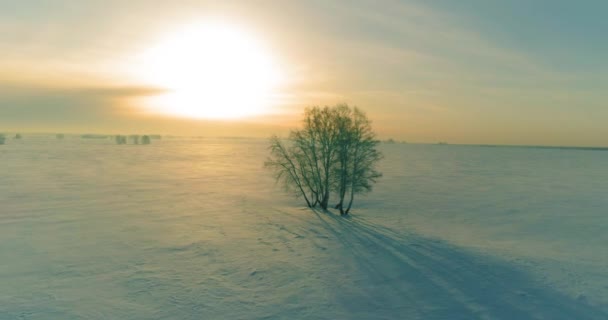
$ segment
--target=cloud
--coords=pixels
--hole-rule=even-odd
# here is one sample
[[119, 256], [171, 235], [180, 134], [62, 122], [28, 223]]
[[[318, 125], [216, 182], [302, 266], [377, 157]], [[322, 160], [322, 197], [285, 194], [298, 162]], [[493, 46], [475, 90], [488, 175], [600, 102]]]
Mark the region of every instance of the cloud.
[[121, 102], [129, 98], [157, 94], [163, 91], [156, 88], [131, 86], [119, 87], [83, 87], [69, 88], [30, 86], [23, 85], [2, 85], [0, 89], [0, 126], [49, 124], [54, 125], [83, 124], [87, 123], [94, 125], [105, 122], [111, 122], [113, 117], [126, 107]]

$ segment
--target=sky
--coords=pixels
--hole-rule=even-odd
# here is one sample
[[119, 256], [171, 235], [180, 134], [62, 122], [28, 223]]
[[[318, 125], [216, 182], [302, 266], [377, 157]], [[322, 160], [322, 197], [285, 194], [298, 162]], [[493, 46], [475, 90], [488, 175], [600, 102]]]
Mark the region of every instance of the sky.
[[[524, 0], [501, 1], [481, 0], [374, 1], [370, 0], [246, 1], [146, 1], [0, 0], [0, 132], [147, 133], [220, 136], [247, 136], [264, 137], [274, 133], [284, 134], [297, 125], [306, 106], [346, 103], [357, 106], [367, 112], [380, 138], [432, 143], [443, 140], [451, 143], [604, 146], [608, 144], [608, 106], [606, 102], [608, 90], [608, 25], [606, 1]], [[272, 88], [272, 111], [238, 119], [200, 119], [142, 112], [145, 99], [165, 94], [167, 88], [138, 77], [133, 71], [141, 62], [141, 54], [172, 33], [178, 33], [182, 26], [217, 19], [245, 31], [263, 45], [281, 74], [281, 81]], [[243, 88], [229, 94], [238, 97]]]

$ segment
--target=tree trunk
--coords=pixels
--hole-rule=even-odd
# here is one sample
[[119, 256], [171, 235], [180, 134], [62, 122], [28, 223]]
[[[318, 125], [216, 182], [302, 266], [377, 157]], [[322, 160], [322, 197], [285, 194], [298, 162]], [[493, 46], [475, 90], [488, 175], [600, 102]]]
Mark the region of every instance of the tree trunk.
[[326, 192], [323, 197], [323, 198], [319, 204], [323, 210], [327, 210], [328, 208], [329, 196], [328, 192]]
[[335, 207], [335, 209], [339, 209], [341, 215], [344, 215], [345, 211], [344, 210], [343, 201], [341, 200]]
[[351, 190], [349, 203], [346, 210], [345, 211], [343, 215], [348, 215], [350, 210], [352, 206], [352, 204], [354, 200], [354, 191], [352, 188]]

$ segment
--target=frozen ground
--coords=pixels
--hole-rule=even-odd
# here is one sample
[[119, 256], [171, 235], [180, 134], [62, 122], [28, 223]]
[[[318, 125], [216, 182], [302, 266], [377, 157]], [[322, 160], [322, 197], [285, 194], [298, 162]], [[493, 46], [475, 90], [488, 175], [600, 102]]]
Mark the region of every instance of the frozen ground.
[[21, 141], [9, 140], [0, 149], [0, 319], [608, 319], [608, 218], [607, 214], [608, 152], [595, 151], [407, 145], [384, 145], [383, 179], [371, 196], [360, 199], [350, 220], [301, 208], [301, 203], [279, 192], [262, 165], [266, 152], [265, 141], [229, 139], [164, 139], [147, 146], [117, 145], [111, 140], [82, 140], [78, 138], [26, 137]]

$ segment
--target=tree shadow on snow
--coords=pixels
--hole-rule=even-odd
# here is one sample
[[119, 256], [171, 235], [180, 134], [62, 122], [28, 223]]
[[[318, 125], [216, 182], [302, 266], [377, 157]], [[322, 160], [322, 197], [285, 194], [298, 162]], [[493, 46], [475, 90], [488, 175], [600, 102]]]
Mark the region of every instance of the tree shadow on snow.
[[[354, 217], [346, 219], [326, 212], [315, 211], [321, 224], [350, 255], [346, 258], [345, 273], [334, 285], [336, 302], [349, 314], [361, 319], [608, 319], [607, 311], [590, 305], [586, 301], [573, 299], [541, 284], [521, 270], [502, 261], [472, 253], [440, 241], [422, 237], [414, 234], [400, 234], [390, 229], [371, 224], [360, 218]], [[342, 287], [339, 281], [351, 283]], [[353, 274], [348, 275], [346, 270], [355, 270]]]

